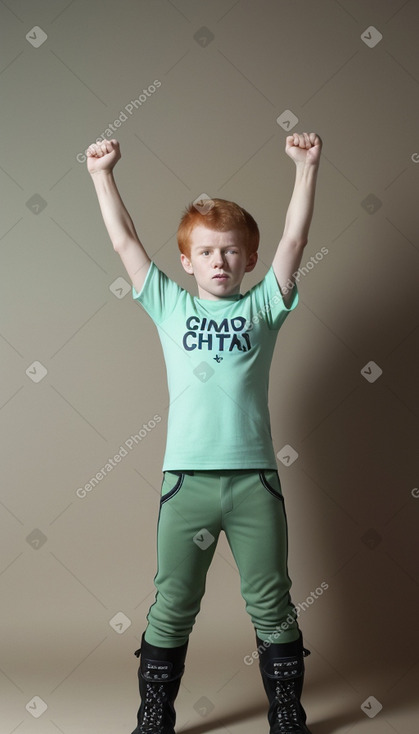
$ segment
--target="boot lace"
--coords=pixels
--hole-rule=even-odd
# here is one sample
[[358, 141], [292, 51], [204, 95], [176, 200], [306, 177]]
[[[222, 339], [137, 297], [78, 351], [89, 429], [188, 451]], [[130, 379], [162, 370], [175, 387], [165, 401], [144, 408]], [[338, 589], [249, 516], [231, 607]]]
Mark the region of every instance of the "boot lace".
[[278, 680], [276, 684], [276, 699], [277, 703], [276, 718], [277, 725], [275, 728], [277, 734], [296, 734], [307, 731], [301, 716], [299, 701], [295, 693], [293, 682], [292, 680], [286, 681], [280, 681]]
[[139, 729], [140, 734], [158, 734], [162, 731], [163, 709], [165, 696], [164, 685], [160, 684], [147, 682], [142, 720]]

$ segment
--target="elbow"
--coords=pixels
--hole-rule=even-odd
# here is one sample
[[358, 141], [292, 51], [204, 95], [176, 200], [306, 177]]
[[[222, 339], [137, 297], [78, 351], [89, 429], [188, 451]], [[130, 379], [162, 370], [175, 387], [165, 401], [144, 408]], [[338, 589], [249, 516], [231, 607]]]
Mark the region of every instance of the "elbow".
[[294, 232], [291, 230], [286, 230], [282, 238], [283, 244], [293, 250], [302, 251], [308, 243], [308, 232]]
[[308, 236], [298, 236], [300, 237], [291, 238], [293, 239], [289, 243], [292, 249], [298, 251], [298, 252], [302, 252], [308, 243]]
[[126, 243], [126, 240], [120, 239], [113, 239], [112, 242], [114, 251], [120, 254], [122, 250], [123, 250]]
[[300, 252], [302, 252], [308, 243], [308, 237], [303, 236], [305, 237], [297, 237], [291, 240], [289, 244], [291, 248], [295, 251]]

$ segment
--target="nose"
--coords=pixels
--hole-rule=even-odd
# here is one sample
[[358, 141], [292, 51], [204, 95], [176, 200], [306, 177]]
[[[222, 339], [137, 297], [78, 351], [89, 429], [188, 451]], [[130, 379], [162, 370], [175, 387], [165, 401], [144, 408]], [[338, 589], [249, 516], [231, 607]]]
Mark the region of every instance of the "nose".
[[212, 263], [214, 267], [221, 267], [224, 263], [224, 258], [222, 253], [221, 250], [215, 249], [213, 253]]

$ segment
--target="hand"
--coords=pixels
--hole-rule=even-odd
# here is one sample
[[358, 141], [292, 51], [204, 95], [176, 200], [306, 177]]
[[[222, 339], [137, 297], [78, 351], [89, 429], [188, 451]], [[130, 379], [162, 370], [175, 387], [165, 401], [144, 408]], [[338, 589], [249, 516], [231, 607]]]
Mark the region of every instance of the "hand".
[[119, 143], [114, 139], [110, 140], [104, 140], [91, 144], [86, 151], [88, 172], [94, 174], [100, 171], [111, 171], [121, 157]]
[[294, 133], [293, 135], [287, 136], [285, 150], [287, 154], [293, 159], [296, 164], [315, 165], [319, 164], [322, 145], [321, 138], [315, 133]]

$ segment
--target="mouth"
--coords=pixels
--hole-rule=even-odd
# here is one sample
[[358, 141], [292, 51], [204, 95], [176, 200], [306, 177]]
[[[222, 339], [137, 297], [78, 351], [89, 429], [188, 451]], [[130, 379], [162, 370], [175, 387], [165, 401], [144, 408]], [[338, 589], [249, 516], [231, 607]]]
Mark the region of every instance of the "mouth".
[[222, 274], [218, 274], [214, 275], [212, 279], [223, 280], [227, 280], [228, 278], [229, 277], [225, 274], [221, 273]]

